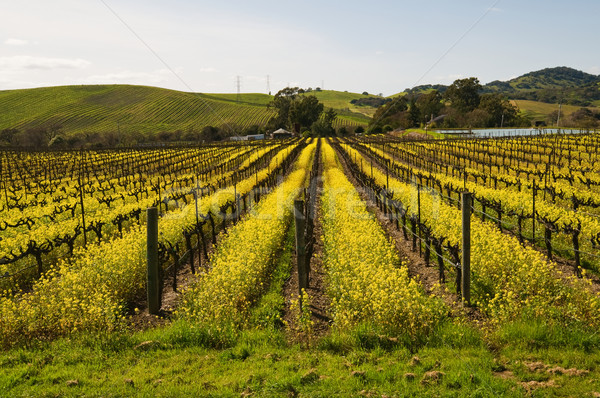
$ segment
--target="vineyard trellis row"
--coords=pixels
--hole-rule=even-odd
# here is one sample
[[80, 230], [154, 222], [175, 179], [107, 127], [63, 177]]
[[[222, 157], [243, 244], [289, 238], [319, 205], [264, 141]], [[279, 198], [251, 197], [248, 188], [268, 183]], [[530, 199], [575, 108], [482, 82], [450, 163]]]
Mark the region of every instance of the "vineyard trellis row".
[[[595, 135], [583, 135], [578, 138], [558, 136], [493, 140], [404, 141], [390, 137], [349, 138], [321, 145], [305, 140], [229, 143], [191, 147], [111, 151], [26, 153], [10, 151], [0, 152], [0, 273], [10, 275], [1, 279], [0, 330], [3, 345], [70, 334], [78, 330], [119, 330], [126, 322], [127, 309], [144, 291], [146, 264], [145, 207], [156, 206], [160, 214], [158, 222], [161, 272], [178, 291], [177, 270], [186, 263], [196, 275], [190, 289], [185, 289], [177, 315], [184, 321], [223, 328], [245, 328], [252, 308], [268, 286], [272, 268], [292, 220], [294, 200], [303, 194], [307, 204], [306, 213], [315, 213], [314, 203], [320, 206], [323, 255], [334, 325], [344, 328], [368, 324], [378, 332], [422, 340], [447, 320], [448, 309], [436, 295], [460, 276], [462, 210], [473, 210], [471, 225], [472, 304], [477, 307], [487, 327], [495, 327], [517, 319], [537, 319], [563, 327], [575, 326], [592, 330], [600, 326], [600, 296], [591, 289], [585, 272], [596, 272], [598, 245], [598, 207], [593, 199], [600, 188], [594, 145], [600, 142]], [[417, 280], [410, 277], [394, 246], [359, 195], [351, 180], [369, 188], [366, 192], [414, 250], [423, 253], [426, 264], [438, 263], [440, 288], [428, 295]], [[552, 259], [574, 253], [581, 255], [582, 279], [562, 271]], [[466, 189], [473, 192], [474, 206], [464, 209], [457, 197]], [[322, 169], [323, 192], [317, 199], [318, 170]], [[42, 259], [41, 277], [34, 271]], [[12, 275], [25, 267], [34, 267], [22, 274]], [[560, 245], [573, 245], [564, 252]]]
[[[143, 288], [145, 267], [145, 236], [141, 225], [135, 225], [120, 237], [76, 249], [72, 258], [61, 260], [40, 278], [32, 283], [31, 289], [23, 292], [17, 291], [0, 298], [0, 311], [3, 316], [1, 322], [3, 337], [10, 336], [14, 338], [40, 337], [46, 335], [58, 335], [82, 328], [93, 330], [119, 327], [122, 322], [124, 303], [130, 302]], [[211, 214], [216, 223], [221, 222], [228, 215], [224, 212], [236, 198], [236, 193], [244, 195], [256, 188], [272, 186], [281, 177], [302, 144], [292, 142], [283, 145], [282, 149], [272, 154], [269, 162], [255, 163], [260, 167], [250, 176], [231, 179], [233, 186], [218, 188], [200, 200], [198, 207], [199, 214]], [[166, 203], [164, 214], [159, 223], [161, 244], [165, 247], [176, 247], [185, 239], [183, 233], [197, 223], [196, 203], [187, 203], [177, 207]], [[290, 145], [297, 149], [286, 150]]]

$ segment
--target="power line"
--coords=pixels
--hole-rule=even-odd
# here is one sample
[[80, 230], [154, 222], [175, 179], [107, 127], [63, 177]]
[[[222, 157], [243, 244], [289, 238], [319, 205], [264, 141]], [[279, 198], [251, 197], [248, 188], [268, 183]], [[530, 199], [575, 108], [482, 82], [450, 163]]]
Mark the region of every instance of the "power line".
[[144, 40], [116, 11], [107, 4], [105, 0], [100, 0], [101, 3], [124, 25], [164, 66], [192, 93], [195, 93], [197, 96], [217, 118], [221, 120], [223, 126], [226, 126], [230, 132], [237, 136], [238, 135], [229, 123], [218, 113], [214, 109], [209, 102], [196, 93], [196, 91], [192, 89], [182, 77]]

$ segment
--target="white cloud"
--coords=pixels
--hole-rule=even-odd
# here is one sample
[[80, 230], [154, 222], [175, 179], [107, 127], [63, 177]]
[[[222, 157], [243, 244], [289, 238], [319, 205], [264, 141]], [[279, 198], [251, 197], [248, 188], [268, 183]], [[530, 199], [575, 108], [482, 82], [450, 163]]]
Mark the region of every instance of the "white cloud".
[[41, 70], [64, 69], [82, 69], [90, 65], [90, 62], [79, 58], [74, 59], [66, 58], [55, 58], [31, 56], [12, 56], [8, 57], [0, 57], [0, 67], [5, 69], [21, 71], [24, 70]]
[[198, 70], [198, 72], [203, 73], [209, 73], [216, 72], [217, 70], [216, 68], [210, 67], [203, 67]]
[[4, 44], [12, 46], [23, 46], [28, 44], [28, 41], [26, 40], [19, 39], [13, 38], [9, 38], [4, 41]]

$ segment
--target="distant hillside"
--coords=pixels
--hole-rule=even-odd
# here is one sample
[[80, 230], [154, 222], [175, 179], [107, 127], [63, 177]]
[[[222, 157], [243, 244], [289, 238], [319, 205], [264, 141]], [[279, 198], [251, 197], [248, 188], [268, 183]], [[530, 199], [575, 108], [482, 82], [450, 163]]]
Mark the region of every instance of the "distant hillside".
[[[237, 94], [207, 94], [189, 93], [153, 87], [125, 85], [86, 85], [84, 86], [66, 86], [0, 91], [0, 130], [7, 129], [23, 130], [40, 127], [61, 129], [66, 135], [109, 131], [155, 133], [180, 130], [185, 131], [190, 129], [199, 130], [206, 126], [216, 126], [229, 125], [233, 127], [246, 128], [253, 125], [264, 126], [274, 113], [265, 106], [273, 97], [265, 94], [241, 94], [238, 99]], [[338, 108], [342, 105], [336, 125], [354, 126], [367, 124], [369, 119], [364, 115], [352, 112], [345, 93], [331, 92], [324, 92], [320, 95], [328, 98], [322, 102], [327, 106]], [[353, 98], [361, 95], [354, 93]]]
[[484, 92], [496, 92], [505, 94], [512, 99], [539, 101], [549, 103], [561, 103], [579, 106], [586, 106], [597, 105], [600, 100], [600, 77], [567, 67], [556, 67], [528, 73], [524, 75], [505, 82], [497, 81], [490, 82], [484, 86]]
[[[507, 81], [493, 81], [483, 86], [482, 93], [501, 93], [513, 100], [526, 100], [557, 104], [562, 103], [577, 106], [587, 106], [600, 105], [600, 76], [590, 74], [568, 67], [554, 67], [528, 73]], [[448, 86], [442, 85], [432, 85], [428, 84], [415, 87], [411, 89], [406, 89], [403, 93], [421, 94], [435, 89], [442, 93], [446, 90]]]
[[531, 72], [505, 82], [496, 81], [488, 83], [485, 88], [489, 90], [504, 92], [516, 92], [520, 90], [536, 90], [556, 88], [568, 89], [600, 83], [600, 77], [567, 67], [557, 67], [553, 68], [548, 68], [537, 71]]
[[425, 94], [434, 90], [436, 90], [441, 93], [444, 93], [448, 87], [447, 85], [438, 84], [430, 85], [432, 84], [428, 84], [426, 85], [421, 85], [414, 87], [411, 89], [406, 89], [404, 92], [408, 94], [420, 94], [425, 93]]

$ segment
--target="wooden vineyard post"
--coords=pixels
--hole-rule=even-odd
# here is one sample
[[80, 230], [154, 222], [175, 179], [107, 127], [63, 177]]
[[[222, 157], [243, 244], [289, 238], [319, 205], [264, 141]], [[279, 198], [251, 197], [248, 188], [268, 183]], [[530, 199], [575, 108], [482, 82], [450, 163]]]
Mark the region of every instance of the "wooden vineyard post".
[[461, 290], [463, 301], [466, 305], [470, 305], [470, 270], [471, 248], [471, 227], [470, 223], [471, 213], [471, 192], [463, 192], [462, 195], [462, 261], [461, 284]]
[[418, 226], [419, 246], [419, 256], [422, 256], [422, 243], [421, 245], [422, 239], [421, 216], [421, 193], [420, 195], [421, 188], [420, 184], [417, 184], [417, 197], [418, 209], [417, 222]]
[[158, 314], [161, 306], [160, 299], [160, 292], [161, 286], [159, 274], [158, 253], [158, 211], [156, 207], [147, 208], [147, 291], [148, 309], [149, 313], [154, 315]]
[[305, 249], [305, 218], [303, 213], [304, 211], [304, 200], [294, 200], [294, 207], [295, 228], [296, 246], [296, 253], [298, 273], [299, 293], [299, 301], [302, 297], [302, 289], [308, 289], [308, 273], [306, 268]]
[[389, 191], [389, 171], [390, 163], [389, 158], [386, 163], [386, 192]]
[[536, 211], [535, 207], [536, 189], [536, 184], [534, 179], [532, 189], [532, 217], [532, 244], [535, 245], [535, 225]]
[[194, 191], [195, 208], [196, 218], [196, 224], [199, 224], [198, 202], [198, 198], [199, 182], [198, 178], [196, 176], [196, 188]]

